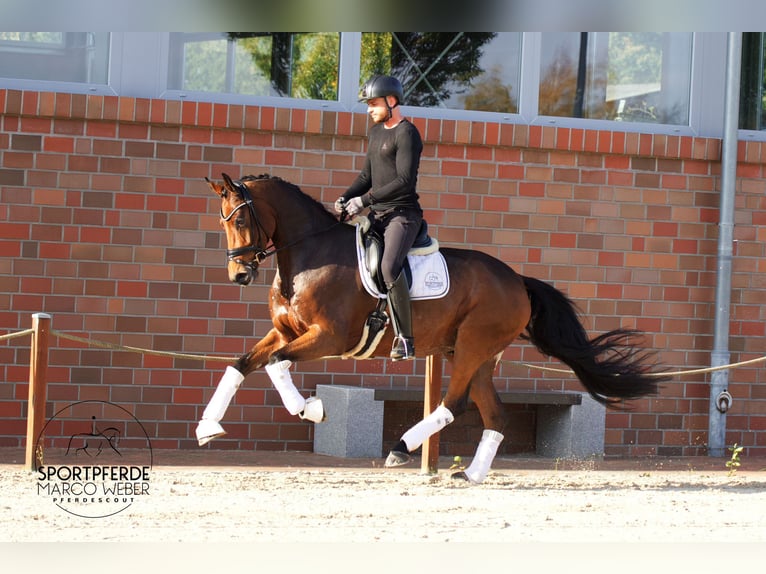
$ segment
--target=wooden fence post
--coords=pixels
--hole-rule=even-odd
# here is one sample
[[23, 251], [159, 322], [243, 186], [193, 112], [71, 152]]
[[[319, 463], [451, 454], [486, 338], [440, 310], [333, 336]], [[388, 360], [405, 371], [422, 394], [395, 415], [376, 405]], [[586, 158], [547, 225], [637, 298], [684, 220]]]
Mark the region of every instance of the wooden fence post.
[[[443, 360], [441, 355], [438, 356], [430, 355], [426, 357], [425, 375], [424, 418], [431, 414], [439, 404], [441, 399], [442, 373], [442, 366]], [[424, 442], [422, 448], [421, 473], [426, 474], [434, 474], [438, 472], [439, 447], [439, 433], [437, 432]]]
[[35, 471], [42, 463], [43, 454], [41, 443], [37, 449], [37, 441], [44, 427], [45, 421], [46, 399], [46, 383], [51, 315], [43, 313], [36, 313], [32, 315], [33, 332], [31, 339], [29, 390], [25, 466], [27, 470]]

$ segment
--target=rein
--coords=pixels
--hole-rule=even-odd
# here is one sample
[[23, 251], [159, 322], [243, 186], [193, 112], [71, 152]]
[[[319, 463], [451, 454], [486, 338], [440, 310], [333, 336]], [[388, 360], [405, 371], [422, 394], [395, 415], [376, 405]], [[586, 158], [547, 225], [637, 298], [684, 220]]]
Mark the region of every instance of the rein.
[[[329, 227], [309, 233], [286, 245], [277, 248], [271, 242], [271, 248], [253, 244], [234, 249], [227, 249], [226, 254], [229, 260], [254, 269], [256, 262], [259, 266], [267, 258], [279, 252], [290, 248], [312, 236], [329, 231], [342, 223], [342, 219], [329, 226]], [[243, 207], [247, 206], [251, 217], [251, 238], [257, 234], [259, 244], [261, 235], [268, 237], [256, 214], [253, 203], [253, 199], [247, 186], [240, 181], [233, 182], [243, 199], [243, 203], [235, 207], [228, 216], [224, 216], [222, 208], [220, 214], [223, 221], [228, 222]], [[254, 253], [254, 260], [247, 262], [239, 259], [243, 254]]]

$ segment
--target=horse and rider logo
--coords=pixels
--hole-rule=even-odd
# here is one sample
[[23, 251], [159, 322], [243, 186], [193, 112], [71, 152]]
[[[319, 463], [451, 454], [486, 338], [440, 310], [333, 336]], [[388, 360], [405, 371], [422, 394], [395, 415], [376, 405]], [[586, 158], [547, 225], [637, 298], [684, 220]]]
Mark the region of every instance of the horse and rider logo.
[[[91, 432], [86, 433], [82, 432], [73, 434], [70, 438], [65, 455], [69, 455], [71, 453], [78, 454], [82, 453], [91, 457], [96, 457], [102, 454], [105, 449], [109, 449], [120, 457], [121, 455], [117, 447], [119, 442], [120, 432], [116, 427], [112, 426], [100, 431], [96, 425], [97, 418], [93, 414], [92, 421]], [[78, 447], [78, 444], [83, 445]]]

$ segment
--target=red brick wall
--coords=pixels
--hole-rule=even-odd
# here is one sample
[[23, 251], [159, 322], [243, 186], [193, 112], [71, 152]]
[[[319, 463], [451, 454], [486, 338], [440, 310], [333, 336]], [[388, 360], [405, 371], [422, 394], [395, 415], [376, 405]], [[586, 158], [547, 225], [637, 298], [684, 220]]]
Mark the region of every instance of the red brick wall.
[[[360, 167], [368, 125], [365, 115], [249, 106], [0, 90], [0, 333], [29, 328], [32, 312], [51, 312], [54, 329], [103, 341], [167, 351], [236, 356], [246, 351], [269, 327], [266, 296], [274, 268], [266, 268], [255, 285], [245, 289], [228, 284], [216, 203], [202, 178], [269, 172], [292, 181], [328, 205], [347, 187]], [[425, 139], [419, 187], [432, 232], [443, 244], [467, 245], [499, 257], [522, 273], [552, 282], [579, 302], [588, 329], [595, 333], [616, 327], [636, 327], [648, 333], [647, 343], [672, 370], [709, 366], [715, 304], [720, 141], [714, 139], [449, 120], [414, 119]], [[155, 448], [192, 448], [194, 427], [226, 364], [98, 349], [54, 337], [49, 370], [49, 414], [75, 400], [106, 399], [128, 408], [146, 426]], [[732, 362], [766, 356], [766, 217], [765, 144], [739, 143], [731, 333]], [[675, 378], [658, 397], [638, 401], [631, 412], [607, 414], [606, 448], [609, 455], [688, 455], [705, 453], [709, 374]], [[264, 373], [250, 376], [226, 416], [227, 437], [212, 444], [214, 448], [311, 450], [312, 426], [287, 415]], [[762, 364], [731, 371], [727, 442], [746, 445], [746, 454], [766, 454], [766, 370]], [[377, 360], [365, 362], [329, 361], [298, 365], [294, 380], [307, 392], [320, 382], [389, 386], [422, 386], [423, 361], [403, 365]], [[29, 348], [27, 338], [0, 342], [0, 446], [20, 446], [24, 444]], [[497, 388], [582, 389], [573, 379], [517, 365], [516, 360], [554, 367], [529, 346], [510, 346], [496, 380]], [[530, 432], [520, 428], [518, 441], [529, 442]]]

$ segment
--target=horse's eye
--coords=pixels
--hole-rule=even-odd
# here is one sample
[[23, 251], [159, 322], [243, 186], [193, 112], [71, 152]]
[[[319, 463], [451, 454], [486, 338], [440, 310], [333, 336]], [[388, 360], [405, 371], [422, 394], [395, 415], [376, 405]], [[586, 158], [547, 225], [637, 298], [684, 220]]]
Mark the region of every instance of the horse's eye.
[[245, 224], [244, 218], [237, 218], [235, 221], [236, 226], [239, 228], [243, 228]]

